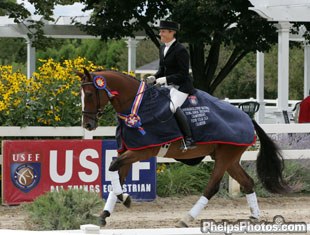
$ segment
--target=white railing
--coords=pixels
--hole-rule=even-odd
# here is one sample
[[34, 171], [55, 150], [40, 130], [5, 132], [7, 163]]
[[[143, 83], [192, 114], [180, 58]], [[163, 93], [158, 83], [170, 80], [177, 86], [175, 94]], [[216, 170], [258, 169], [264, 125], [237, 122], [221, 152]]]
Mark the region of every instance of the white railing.
[[[114, 138], [115, 134], [116, 127], [109, 126], [105, 127], [99, 127], [94, 131], [88, 131], [81, 127], [0, 127], [0, 136], [4, 139], [10, 139], [10, 137], [76, 137], [86, 139], [92, 139], [95, 137], [110, 137]], [[260, 124], [266, 133], [308, 133], [310, 136], [310, 123], [308, 124]], [[283, 154], [285, 159], [310, 159], [310, 142], [309, 144], [309, 148], [301, 150], [283, 150]], [[241, 160], [256, 160], [257, 151], [246, 151], [242, 156]], [[239, 186], [234, 180], [230, 179], [229, 186], [229, 192], [233, 195], [239, 192]], [[156, 162], [162, 163], [175, 162], [175, 159], [165, 158], [158, 158]], [[204, 161], [212, 161], [208, 155]], [[2, 155], [0, 155], [0, 164], [2, 164]]]
[[[285, 121], [282, 111], [284, 111], [278, 108], [278, 99], [266, 99], [262, 102], [258, 102], [260, 103], [260, 107], [259, 111], [255, 114], [255, 118], [258, 122], [263, 123], [267, 123], [271, 124], [276, 123], [284, 123]], [[289, 121], [293, 123], [295, 122], [296, 116], [296, 108], [294, 111], [295, 105], [301, 101], [299, 100], [289, 100], [288, 103], [287, 113]], [[228, 102], [237, 107], [238, 107], [239, 104], [249, 101], [253, 101], [257, 102], [257, 99], [253, 98], [245, 99], [233, 99], [225, 98], [224, 101]]]
[[[235, 105], [249, 101], [256, 101], [258, 100], [252, 97], [248, 99], [233, 99], [225, 98], [224, 101], [228, 102]], [[264, 99], [265, 106], [270, 107], [277, 108], [278, 104], [278, 99]], [[288, 103], [289, 109], [293, 109], [296, 104], [297, 103], [301, 101], [302, 100], [289, 100]]]

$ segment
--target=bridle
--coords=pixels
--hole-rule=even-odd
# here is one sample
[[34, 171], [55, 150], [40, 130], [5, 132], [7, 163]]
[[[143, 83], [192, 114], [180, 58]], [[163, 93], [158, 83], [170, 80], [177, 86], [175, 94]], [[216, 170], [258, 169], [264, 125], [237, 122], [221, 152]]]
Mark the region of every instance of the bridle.
[[[89, 86], [89, 85], [94, 87], [96, 91], [96, 96], [97, 100], [96, 111], [92, 111], [82, 110], [83, 115], [84, 115], [93, 120], [97, 122], [102, 115], [104, 114], [103, 110], [101, 106], [100, 100], [102, 92], [100, 92], [101, 90], [97, 88], [94, 84], [94, 82], [90, 81], [92, 82], [82, 82], [81, 86], [82, 88], [85, 86]], [[103, 89], [108, 97], [108, 98], [110, 102], [114, 96], [112, 92], [107, 88], [105, 89]], [[82, 81], [86, 80], [87, 76], [85, 73], [82, 78]], [[90, 74], [93, 78], [94, 74], [91, 73]]]
[[[98, 85], [95, 81], [97, 76], [98, 77], [102, 77], [106, 83], [105, 79], [103, 76], [97, 75], [93, 73], [90, 73], [90, 77], [91, 76], [93, 81], [86, 82], [82, 82], [81, 87], [82, 85], [82, 89], [85, 86], [90, 85], [94, 87], [96, 91], [96, 96], [97, 100], [96, 111], [94, 111], [82, 110], [83, 115], [84, 115], [97, 122], [102, 115], [104, 114], [103, 110], [101, 106], [100, 100], [102, 92], [99, 91], [104, 90], [110, 102], [111, 102], [114, 97], [120, 94], [115, 90], [110, 90], [107, 86], [107, 84], [106, 84], [102, 87], [98, 87]], [[88, 77], [86, 74], [83, 74], [82, 79], [82, 81], [86, 81]], [[128, 98], [129, 101], [132, 98]], [[134, 79], [138, 81], [135, 77]], [[136, 96], [138, 95], [140, 94], [136, 94]], [[145, 91], [141, 92], [144, 93]]]

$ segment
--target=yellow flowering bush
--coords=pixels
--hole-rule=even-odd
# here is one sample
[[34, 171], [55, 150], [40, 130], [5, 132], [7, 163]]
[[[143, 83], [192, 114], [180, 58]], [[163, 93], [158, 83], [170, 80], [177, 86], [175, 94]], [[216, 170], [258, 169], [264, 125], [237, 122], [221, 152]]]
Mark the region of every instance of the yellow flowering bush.
[[74, 70], [82, 71], [82, 68], [85, 67], [93, 72], [97, 67], [91, 62], [79, 57], [74, 60], [66, 60], [62, 62], [57, 62], [52, 59], [44, 60], [40, 60], [41, 65], [31, 78], [27, 79], [25, 75], [19, 72], [13, 72], [12, 66], [0, 66], [0, 122], [2, 126], [6, 125], [17, 126], [68, 126], [81, 125], [81, 110], [80, 87], [80, 78], [74, 74]]

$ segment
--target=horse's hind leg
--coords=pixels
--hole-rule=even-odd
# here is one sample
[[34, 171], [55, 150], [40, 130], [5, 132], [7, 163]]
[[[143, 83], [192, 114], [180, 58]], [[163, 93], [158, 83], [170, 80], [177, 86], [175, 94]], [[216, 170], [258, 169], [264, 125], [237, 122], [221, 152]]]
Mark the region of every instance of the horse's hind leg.
[[188, 227], [188, 224], [194, 220], [206, 206], [207, 205], [209, 200], [218, 192], [220, 184], [221, 181], [226, 169], [225, 169], [221, 166], [222, 164], [216, 161], [215, 164], [211, 177], [208, 183], [203, 196], [201, 196], [194, 206], [191, 209], [185, 216], [182, 220], [180, 220], [176, 226], [179, 227]]
[[238, 162], [236, 162], [230, 167], [229, 167], [227, 171], [228, 171], [229, 175], [233, 178], [241, 185], [242, 189], [246, 195], [246, 197], [248, 204], [250, 208], [251, 214], [250, 218], [257, 219], [259, 219], [260, 214], [260, 210], [259, 209], [256, 195], [253, 189], [254, 185], [254, 181], [253, 180], [245, 171]]
[[209, 181], [203, 195], [200, 198], [192, 208], [185, 216], [183, 219], [178, 222], [177, 227], [187, 227], [190, 222], [194, 220], [205, 207], [210, 199], [217, 193], [219, 189], [220, 183], [226, 170], [235, 162], [239, 160], [242, 154], [246, 148], [244, 147], [228, 145], [218, 145], [217, 149], [215, 150], [215, 154], [214, 158], [215, 162], [214, 168]]

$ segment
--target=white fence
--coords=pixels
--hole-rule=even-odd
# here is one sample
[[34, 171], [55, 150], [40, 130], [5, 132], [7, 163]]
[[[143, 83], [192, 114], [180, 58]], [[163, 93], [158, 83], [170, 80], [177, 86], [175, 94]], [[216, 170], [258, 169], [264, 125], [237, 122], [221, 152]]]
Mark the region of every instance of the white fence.
[[[246, 99], [233, 99], [225, 98], [224, 101], [226, 101], [232, 104], [238, 104], [243, 103], [249, 101], [257, 101], [257, 99], [250, 97], [252, 98]], [[265, 106], [275, 108], [279, 107], [278, 106], [278, 99], [264, 99], [264, 102]], [[288, 103], [288, 109], [291, 110], [295, 107], [296, 103], [300, 102], [302, 100], [289, 100]]]
[[[109, 137], [114, 138], [115, 134], [115, 127], [107, 126], [109, 127], [99, 127], [94, 131], [88, 131], [81, 127], [23, 127], [25, 128], [17, 127], [0, 127], [0, 136], [4, 139], [10, 139], [10, 137], [59, 137], [61, 140], [61, 137], [74, 137], [86, 139], [92, 139], [95, 137]], [[310, 123], [308, 124], [261, 124], [261, 126], [265, 131], [267, 133], [308, 133], [310, 136]], [[310, 159], [310, 143], [308, 149], [298, 150], [283, 150], [283, 154], [285, 159]], [[257, 151], [246, 151], [242, 156], [241, 160], [255, 160], [257, 155]], [[239, 186], [234, 180], [230, 179], [229, 186], [229, 192], [233, 195], [239, 192]], [[162, 158], [158, 158], [157, 162], [161, 163], [170, 162], [175, 162], [175, 159]], [[206, 157], [204, 161], [212, 161], [210, 157]], [[2, 154], [0, 157], [0, 164], [2, 164]]]
[[[285, 119], [282, 112], [283, 110], [278, 109], [278, 100], [276, 99], [266, 99], [262, 102], [259, 102], [260, 103], [260, 107], [258, 111], [255, 115], [255, 118], [258, 122], [263, 123], [267, 123], [271, 124], [276, 123], [285, 123]], [[300, 100], [289, 100], [288, 102], [287, 117], [289, 121], [294, 123], [296, 118], [296, 107], [295, 107], [297, 103], [300, 103]], [[252, 101], [258, 102], [256, 98], [244, 99], [233, 99], [225, 98], [224, 101], [228, 102], [237, 107], [240, 104], [245, 102]]]

